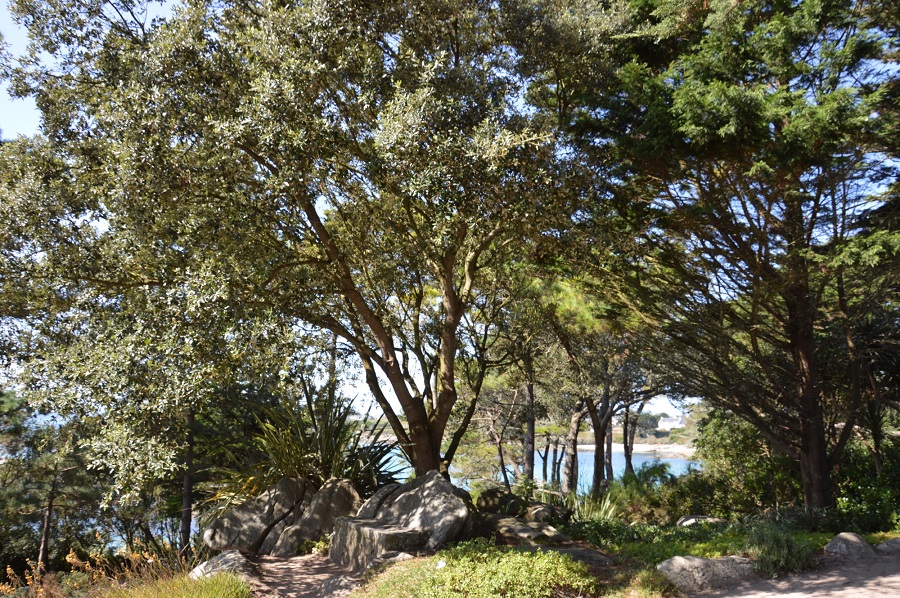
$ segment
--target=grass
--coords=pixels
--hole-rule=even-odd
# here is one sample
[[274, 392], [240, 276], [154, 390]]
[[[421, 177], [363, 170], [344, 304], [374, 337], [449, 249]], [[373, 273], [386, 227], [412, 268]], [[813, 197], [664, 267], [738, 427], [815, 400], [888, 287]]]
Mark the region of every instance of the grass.
[[166, 579], [161, 579], [120, 587], [113, 588], [96, 595], [103, 598], [252, 598], [253, 594], [249, 585], [237, 576], [230, 573], [221, 573], [209, 577], [193, 580], [185, 575], [181, 575]]

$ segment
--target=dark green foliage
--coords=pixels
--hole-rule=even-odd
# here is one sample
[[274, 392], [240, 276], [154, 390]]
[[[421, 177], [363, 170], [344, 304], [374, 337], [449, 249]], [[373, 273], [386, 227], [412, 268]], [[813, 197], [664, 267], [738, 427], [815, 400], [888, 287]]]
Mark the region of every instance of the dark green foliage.
[[786, 528], [769, 524], [753, 527], [748, 531], [744, 551], [747, 555], [755, 560], [755, 569], [766, 576], [773, 577], [783, 573], [797, 572], [817, 567], [814, 547], [806, 540], [798, 538], [797, 534]]

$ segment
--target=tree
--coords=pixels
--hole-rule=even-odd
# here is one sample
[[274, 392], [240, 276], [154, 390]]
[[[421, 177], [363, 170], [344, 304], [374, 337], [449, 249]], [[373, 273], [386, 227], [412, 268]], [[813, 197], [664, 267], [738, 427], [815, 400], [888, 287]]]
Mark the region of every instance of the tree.
[[[218, 5], [189, 0], [166, 18], [148, 22], [136, 17], [143, 5], [124, 0], [68, 4], [20, 2], [13, 6], [34, 39], [34, 55], [47, 50], [56, 58], [50, 64], [26, 60], [8, 66], [16, 92], [38, 97], [46, 139], [18, 143], [17, 176], [6, 178], [4, 201], [13, 204], [6, 217], [24, 219], [24, 237], [42, 254], [29, 268], [39, 270], [68, 296], [91, 289], [110, 302], [138, 287], [187, 285], [199, 291], [198, 301], [228, 302], [270, 312], [332, 332], [358, 352], [370, 388], [418, 473], [442, 467], [440, 450], [450, 412], [456, 402], [460, 323], [475, 301], [479, 280], [494, 265], [523, 250], [526, 236], [566, 210], [554, 202], [551, 141], [530, 126], [527, 112], [519, 109], [510, 55], [494, 27], [496, 7], [488, 2], [392, 2], [376, 5], [359, 2]], [[64, 220], [75, 239], [48, 230], [47, 223]], [[406, 423], [399, 418], [383, 390], [383, 382], [401, 407]]]
[[[730, 2], [662, 2], [630, 4], [631, 34], [623, 37], [615, 55], [600, 53], [599, 66], [615, 65], [615, 76], [570, 109], [570, 124], [601, 173], [612, 176], [611, 200], [598, 215], [601, 223], [611, 207], [639, 234], [628, 252], [583, 250], [578, 267], [593, 273], [606, 295], [631, 308], [673, 343], [663, 356], [680, 393], [708, 398], [754, 425], [776, 448], [798, 460], [807, 506], [824, 507], [832, 502], [829, 474], [858, 421], [865, 384], [858, 348], [861, 322], [841, 300], [846, 291], [849, 262], [887, 269], [897, 250], [887, 239], [865, 258], [849, 250], [856, 234], [855, 223], [897, 176], [889, 158], [897, 150], [882, 127], [890, 123], [880, 108], [897, 75], [885, 66], [885, 49], [893, 49], [892, 28], [872, 19], [879, 14], [867, 1]], [[841, 321], [842, 365], [850, 374], [846, 383], [836, 383], [823, 372], [827, 323]]]

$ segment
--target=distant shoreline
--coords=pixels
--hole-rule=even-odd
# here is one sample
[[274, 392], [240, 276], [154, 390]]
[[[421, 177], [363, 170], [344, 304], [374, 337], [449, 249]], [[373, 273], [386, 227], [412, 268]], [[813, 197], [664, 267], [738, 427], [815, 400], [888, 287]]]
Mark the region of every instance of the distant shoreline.
[[[695, 447], [678, 444], [649, 444], [635, 443], [633, 449], [633, 454], [653, 454], [661, 458], [678, 458], [691, 459], [696, 451]], [[593, 452], [596, 446], [590, 445], [579, 444], [577, 448], [581, 452]], [[612, 446], [612, 453], [624, 453], [624, 446], [620, 443], [614, 443]]]

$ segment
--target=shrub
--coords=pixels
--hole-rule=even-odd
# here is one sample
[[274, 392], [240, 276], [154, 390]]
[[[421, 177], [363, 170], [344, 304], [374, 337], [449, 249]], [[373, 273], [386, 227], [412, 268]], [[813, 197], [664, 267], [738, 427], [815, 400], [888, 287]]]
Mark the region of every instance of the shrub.
[[817, 564], [814, 547], [810, 543], [800, 538], [788, 528], [768, 524], [751, 528], [748, 533], [744, 550], [747, 555], [755, 560], [755, 567], [758, 572], [773, 578], [781, 573], [796, 572], [814, 568]]
[[560, 595], [595, 596], [599, 590], [593, 577], [589, 574], [586, 566], [556, 552], [527, 552], [507, 547], [496, 546], [483, 539], [476, 539], [442, 551], [427, 559], [418, 559], [394, 565], [373, 579], [354, 596], [374, 598], [391, 598], [401, 595], [422, 598], [445, 598], [451, 596], [474, 598], [488, 598], [504, 596], [514, 596], [524, 598], [547, 598]]

